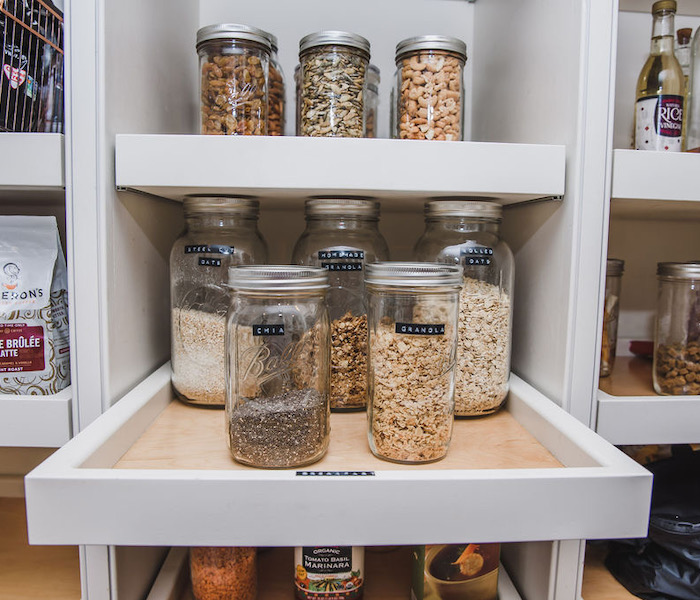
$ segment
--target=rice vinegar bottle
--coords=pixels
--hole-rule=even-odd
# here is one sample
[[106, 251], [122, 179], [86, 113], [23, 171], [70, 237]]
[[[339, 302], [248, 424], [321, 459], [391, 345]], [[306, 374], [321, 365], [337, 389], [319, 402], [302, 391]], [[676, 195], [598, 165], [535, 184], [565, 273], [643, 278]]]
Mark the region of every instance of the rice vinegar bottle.
[[652, 5], [653, 24], [650, 54], [640, 73], [637, 85], [635, 113], [635, 148], [639, 150], [647, 150], [680, 152], [683, 148], [683, 132], [685, 84], [684, 74], [674, 52], [674, 17], [677, 5], [675, 0], [659, 0]]

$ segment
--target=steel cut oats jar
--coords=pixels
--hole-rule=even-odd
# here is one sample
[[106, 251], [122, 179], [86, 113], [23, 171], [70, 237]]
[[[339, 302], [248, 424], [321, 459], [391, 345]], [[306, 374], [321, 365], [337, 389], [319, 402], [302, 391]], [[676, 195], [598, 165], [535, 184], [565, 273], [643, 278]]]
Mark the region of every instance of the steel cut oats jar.
[[367, 265], [365, 279], [368, 294], [369, 350], [368, 376], [369, 400], [368, 408], [369, 442], [372, 452], [380, 458], [401, 463], [423, 463], [439, 460], [446, 455], [452, 432], [454, 412], [454, 392], [457, 345], [457, 318], [462, 275], [462, 267], [433, 263], [381, 262]]

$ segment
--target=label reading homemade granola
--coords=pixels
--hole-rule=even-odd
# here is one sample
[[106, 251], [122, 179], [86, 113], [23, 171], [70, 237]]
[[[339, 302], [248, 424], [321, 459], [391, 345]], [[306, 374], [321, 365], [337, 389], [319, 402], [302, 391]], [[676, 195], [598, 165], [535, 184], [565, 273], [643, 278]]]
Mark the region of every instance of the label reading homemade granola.
[[445, 335], [445, 324], [430, 324], [408, 323], [403, 323], [397, 322], [395, 325], [395, 333], [410, 335]]
[[296, 547], [295, 552], [295, 578], [296, 598], [303, 600], [322, 598], [328, 600], [355, 600], [362, 596], [364, 551], [364, 547], [338, 546], [327, 547]]
[[473, 266], [487, 266], [491, 264], [493, 255], [493, 248], [487, 246], [477, 245], [472, 245], [461, 249], [461, 255], [463, 258], [464, 265], [468, 267]]

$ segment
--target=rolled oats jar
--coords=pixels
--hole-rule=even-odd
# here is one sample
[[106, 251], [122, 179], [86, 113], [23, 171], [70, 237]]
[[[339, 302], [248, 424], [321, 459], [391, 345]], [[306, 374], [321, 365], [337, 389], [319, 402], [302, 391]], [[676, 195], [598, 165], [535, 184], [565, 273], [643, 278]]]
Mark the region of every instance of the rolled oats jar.
[[226, 417], [229, 447], [234, 459], [246, 465], [270, 468], [298, 467], [318, 461], [327, 449], [329, 437], [329, 324], [326, 294], [329, 287], [327, 271], [323, 267], [279, 266], [240, 266], [229, 269], [229, 284], [232, 291], [232, 301], [227, 322], [226, 354], [227, 370]]
[[387, 244], [378, 229], [379, 204], [376, 200], [364, 198], [320, 197], [307, 200], [305, 210], [307, 226], [293, 249], [292, 263], [300, 265], [319, 266], [327, 270], [330, 287], [327, 294], [327, 302], [330, 316], [331, 344], [330, 405], [334, 411], [363, 410], [367, 402], [367, 309], [364, 285], [364, 271], [367, 264], [379, 260], [388, 260], [389, 254]]
[[624, 260], [608, 258], [606, 264], [606, 278], [602, 336], [601, 349], [600, 372], [601, 377], [609, 376], [613, 369], [616, 353], [620, 295], [621, 289], [621, 280], [624, 269]]
[[171, 311], [171, 353], [172, 385], [177, 396], [182, 401], [192, 405], [223, 408], [225, 401], [225, 342], [226, 316], [230, 301], [227, 285], [229, 265], [265, 263], [267, 259], [267, 245], [257, 227], [259, 204], [254, 198], [239, 196], [188, 196], [184, 201], [185, 230], [175, 242], [170, 253]]
[[414, 248], [415, 260], [461, 265], [463, 269], [463, 284], [459, 299], [459, 340], [456, 375], [455, 416], [479, 416], [496, 412], [505, 401], [509, 387], [512, 328], [512, 299], [514, 279], [514, 262], [511, 250], [500, 236], [501, 206], [491, 201], [458, 199], [436, 200], [425, 203], [426, 229]]
[[199, 57], [200, 73], [201, 134], [236, 135], [268, 135], [268, 72], [272, 46], [267, 32], [244, 25], [236, 24], [217, 24], [198, 29], [196, 46]]
[[318, 137], [365, 137], [365, 113], [364, 96], [366, 77], [370, 56], [370, 42], [363, 37], [353, 33], [338, 31], [322, 31], [308, 35], [301, 39], [299, 54], [301, 67], [300, 74], [301, 99], [300, 116], [300, 135]]
[[449, 36], [427, 35], [405, 39], [397, 44], [395, 57], [397, 69], [396, 94], [396, 137], [402, 139], [439, 140], [456, 141], [464, 140], [464, 96], [463, 69], [467, 59], [466, 44], [461, 40]]
[[700, 395], [700, 262], [665, 262], [657, 264], [658, 291], [657, 314], [654, 341], [653, 374], [653, 385], [656, 393], [664, 395]]
[[365, 278], [368, 297], [369, 345], [368, 364], [368, 434], [371, 451], [379, 458], [400, 463], [424, 463], [439, 460], [446, 455], [451, 437], [454, 413], [455, 368], [457, 349], [457, 320], [462, 274], [461, 266], [432, 263], [380, 262], [366, 265]]

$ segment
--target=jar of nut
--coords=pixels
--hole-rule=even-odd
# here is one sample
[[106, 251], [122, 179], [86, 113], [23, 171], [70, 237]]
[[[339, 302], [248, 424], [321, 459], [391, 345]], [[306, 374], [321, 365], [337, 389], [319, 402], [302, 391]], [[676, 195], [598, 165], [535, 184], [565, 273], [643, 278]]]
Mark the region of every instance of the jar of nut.
[[611, 374], [614, 364], [616, 353], [617, 338], [621, 285], [621, 280], [624, 269], [624, 260], [608, 258], [606, 264], [606, 278], [601, 350], [600, 371], [600, 376], [605, 377]]
[[677, 263], [667, 262], [657, 264], [658, 298], [654, 346], [653, 371], [653, 385], [656, 393], [666, 395], [700, 395], [700, 262]]
[[271, 49], [270, 34], [252, 27], [236, 24], [219, 24], [201, 28], [197, 33], [197, 51], [199, 56], [200, 70], [201, 133], [225, 135], [268, 135], [268, 74]]
[[380, 75], [380, 71], [377, 66], [370, 64], [367, 69], [366, 74], [366, 89], [364, 97], [365, 103], [366, 138], [377, 138], [379, 95], [379, 87], [381, 79]]
[[330, 407], [335, 411], [363, 410], [367, 405], [367, 310], [364, 291], [364, 268], [367, 263], [389, 259], [387, 244], [378, 229], [379, 203], [370, 198], [310, 198], [306, 203], [306, 228], [293, 249], [292, 262], [301, 265], [321, 266], [328, 271], [330, 287], [327, 298], [331, 322], [331, 350]]
[[278, 55], [278, 39], [272, 34], [267, 33], [271, 46], [271, 51], [269, 65], [268, 90], [268, 134], [274, 136], [280, 136], [284, 135], [285, 121], [284, 115], [285, 105], [285, 81]]
[[302, 136], [325, 137], [365, 137], [365, 116], [364, 97], [366, 73], [370, 56], [370, 42], [363, 37], [353, 33], [338, 31], [323, 31], [308, 35], [301, 39], [299, 55], [301, 66], [300, 81], [301, 87], [300, 132]]
[[463, 69], [467, 59], [466, 44], [457, 38], [434, 35], [425, 35], [406, 39], [397, 44], [396, 51], [397, 79], [396, 90], [397, 137], [401, 139], [441, 140], [454, 141], [463, 140], [464, 100]]
[[368, 406], [369, 444], [372, 452], [380, 458], [401, 463], [423, 463], [439, 460], [446, 455], [451, 437], [454, 417], [454, 395], [459, 295], [462, 279], [461, 266], [429, 263], [380, 262], [367, 265], [365, 279], [368, 295], [369, 349], [368, 374], [369, 402]]
[[443, 199], [426, 202], [426, 230], [415, 246], [415, 259], [463, 266], [464, 277], [459, 304], [459, 337], [456, 374], [455, 415], [472, 417], [489, 414], [498, 410], [505, 401], [509, 386], [512, 322], [512, 303], [514, 263], [512, 252], [500, 236], [501, 206], [494, 202], [462, 199]]

